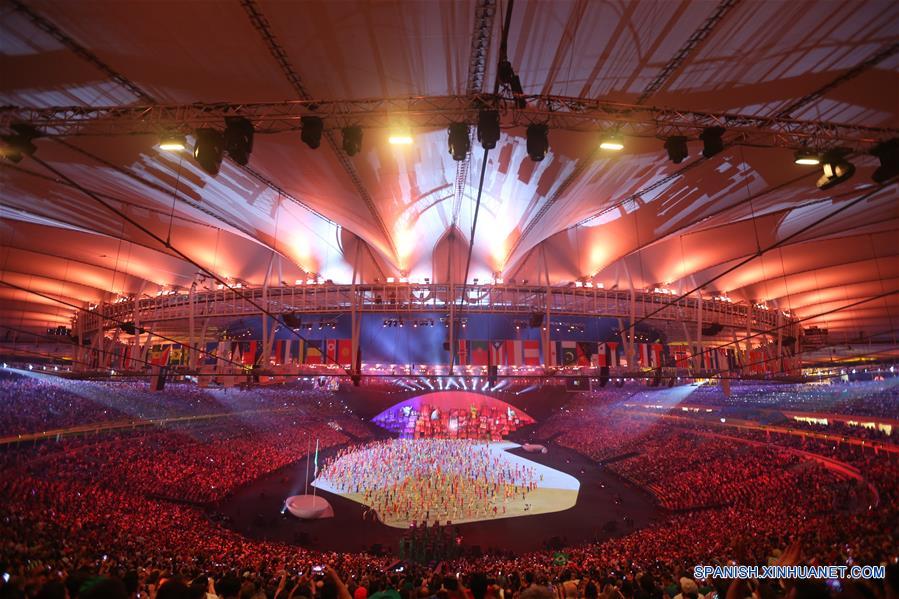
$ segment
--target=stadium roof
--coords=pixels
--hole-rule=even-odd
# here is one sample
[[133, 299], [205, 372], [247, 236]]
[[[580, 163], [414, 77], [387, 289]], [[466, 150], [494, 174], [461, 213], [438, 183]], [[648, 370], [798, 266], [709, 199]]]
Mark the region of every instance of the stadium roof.
[[[537, 163], [528, 156], [524, 122], [505, 110], [500, 141], [488, 154], [468, 280], [502, 278], [568, 284], [584, 277], [623, 289], [665, 285], [682, 292], [704, 285], [704, 293], [778, 306], [828, 329], [890, 335], [899, 325], [899, 204], [896, 183], [879, 188], [870, 177], [880, 163], [865, 148], [899, 134], [899, 4], [886, 0], [847, 2], [667, 2], [517, 1], [512, 11], [506, 53], [526, 96], [551, 96], [663, 109], [677, 121], [700, 111], [851, 126], [863, 141], [851, 147], [855, 176], [828, 190], [815, 187], [821, 168], [794, 165], [795, 138], [774, 134], [764, 143], [741, 143], [726, 124], [724, 151], [705, 159], [695, 130], [659, 126], [656, 135], [623, 129], [625, 148], [617, 153], [597, 149], [607, 124], [549, 126], [549, 154]], [[386, 136], [409, 116], [390, 103], [379, 105], [385, 125], [365, 126], [361, 152], [350, 158], [340, 151], [340, 131], [330, 131], [315, 151], [300, 141], [299, 126], [256, 136], [248, 168], [226, 158], [217, 176], [208, 175], [189, 154], [161, 151], [158, 137], [120, 119], [110, 131], [37, 138], [34, 157], [0, 167], [0, 321], [30, 327], [69, 323], [74, 304], [191, 285], [201, 268], [246, 284], [304, 279], [311, 273], [339, 283], [351, 280], [355, 261], [364, 281], [396, 276], [442, 281], [463, 276], [484, 154], [476, 140], [468, 159], [457, 163], [447, 151], [447, 126], [412, 127], [413, 145], [391, 146]], [[154, 4], [97, 0], [77, 2], [11, 0], [0, 7], [0, 98], [3, 132], [29, 108], [278, 104], [313, 114], [312, 100], [338, 113], [355, 102], [393, 98], [454, 98], [494, 90], [507, 2], [485, 1], [198, 2]], [[689, 137], [687, 160], [672, 164], [659, 137], [679, 133]], [[817, 134], [827, 142], [833, 128], [820, 126]], [[80, 125], [71, 109], [63, 125]], [[663, 113], [648, 111], [641, 119], [651, 121]]]

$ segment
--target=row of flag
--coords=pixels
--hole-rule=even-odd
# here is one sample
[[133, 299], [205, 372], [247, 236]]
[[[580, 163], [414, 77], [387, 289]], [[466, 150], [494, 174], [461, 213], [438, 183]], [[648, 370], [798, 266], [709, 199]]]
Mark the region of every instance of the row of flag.
[[[456, 363], [460, 365], [483, 366], [541, 366], [628, 367], [624, 345], [616, 342], [551, 341], [547, 357], [542, 353], [540, 340], [457, 340]], [[657, 368], [669, 365], [684, 369], [697, 368], [712, 371], [727, 371], [753, 375], [786, 373], [799, 374], [802, 366], [800, 357], [786, 347], [779, 357], [773, 345], [758, 347], [747, 352], [729, 348], [707, 348], [696, 358], [683, 346], [668, 348], [660, 343], [635, 343], [633, 368]], [[282, 340], [274, 340], [270, 358], [272, 365], [352, 364], [351, 339], [306, 340]], [[198, 365], [215, 365], [234, 363], [251, 366], [261, 363], [262, 345], [259, 341], [227, 341], [206, 342], [205, 352], [198, 356]], [[89, 355], [93, 368], [141, 368], [140, 348], [115, 342], [105, 353], [95, 350]], [[189, 366], [189, 348], [180, 344], [155, 344], [147, 350], [146, 362], [160, 366]]]
[[[701, 363], [701, 368], [713, 371], [727, 371], [751, 375], [780, 374], [797, 375], [801, 373], [802, 363], [800, 355], [794, 355], [790, 348], [783, 347], [781, 355], [777, 355], [775, 346], [768, 345], [751, 349], [747, 352], [738, 350], [734, 348], [706, 348], [698, 358]], [[674, 365], [678, 368], [690, 368], [696, 366], [696, 362], [692, 360], [691, 355], [687, 350], [680, 348], [672, 351], [674, 359]]]
[[[534, 366], [545, 364], [555, 366], [617, 367], [627, 365], [623, 345], [617, 342], [550, 341], [548, 356], [541, 353], [540, 342], [536, 340], [458, 340], [457, 363], [462, 365], [491, 366], [517, 365]], [[639, 343], [634, 345], [636, 366], [648, 368], [657, 368], [665, 365], [665, 353], [663, 343]]]

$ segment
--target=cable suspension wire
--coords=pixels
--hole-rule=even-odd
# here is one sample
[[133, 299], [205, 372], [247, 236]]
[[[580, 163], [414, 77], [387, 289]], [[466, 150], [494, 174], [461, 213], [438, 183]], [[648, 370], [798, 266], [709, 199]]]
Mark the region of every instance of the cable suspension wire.
[[724, 276], [734, 271], [774, 249], [786, 244], [788, 241], [801, 235], [858, 204], [865, 201], [890, 185], [891, 181], [884, 184], [869, 186], [868, 191], [857, 198], [846, 203], [835, 210], [821, 217], [766, 247], [757, 251], [753, 254], [701, 284], [675, 298], [668, 302], [664, 302], [657, 308], [635, 321], [633, 326], [650, 318], [657, 313], [696, 292]]
[[[301, 100], [310, 100], [311, 96], [293, 66], [286, 51], [279, 42], [272, 29], [268, 20], [255, 0], [240, 0], [242, 5], [250, 20], [279, 66], [285, 77]], [[398, 258], [398, 252], [391, 234], [373, 199], [364, 184], [355, 167], [336, 139], [333, 129], [328, 128], [323, 131], [323, 136], [332, 150], [338, 162], [353, 186], [357, 194], [364, 202], [395, 258]], [[354, 122], [344, 126], [355, 126]], [[310, 114], [318, 114], [311, 109]]]

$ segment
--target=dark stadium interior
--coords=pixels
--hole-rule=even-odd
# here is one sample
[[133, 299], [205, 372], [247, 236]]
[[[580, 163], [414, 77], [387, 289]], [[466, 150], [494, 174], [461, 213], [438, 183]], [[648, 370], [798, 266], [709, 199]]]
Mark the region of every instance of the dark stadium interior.
[[0, 599], [899, 599], [899, 1], [885, 0], [0, 0]]

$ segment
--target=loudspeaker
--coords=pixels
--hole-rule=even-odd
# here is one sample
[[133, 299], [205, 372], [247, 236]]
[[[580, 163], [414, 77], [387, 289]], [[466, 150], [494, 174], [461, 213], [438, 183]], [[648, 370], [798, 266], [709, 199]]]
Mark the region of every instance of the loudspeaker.
[[719, 334], [723, 330], [723, 326], [719, 323], [713, 323], [701, 329], [704, 336], [713, 336]]
[[609, 371], [609, 366], [601, 366], [600, 369], [600, 374], [599, 381], [600, 387], [604, 387], [608, 384], [610, 376]]
[[281, 315], [284, 322], [287, 327], [293, 329], [298, 328], [302, 325], [302, 320], [299, 314], [295, 313], [285, 313]]
[[544, 313], [532, 313], [529, 322], [529, 326], [533, 328], [541, 327], [543, 323], [544, 317]]

